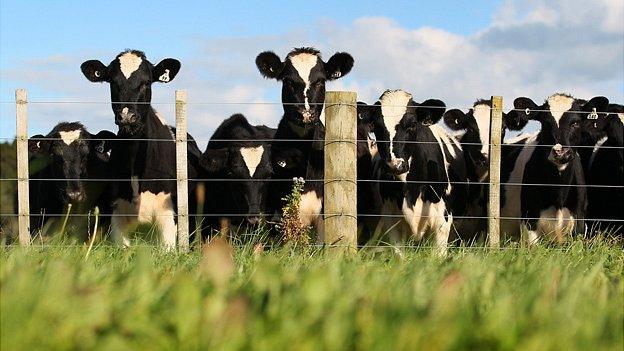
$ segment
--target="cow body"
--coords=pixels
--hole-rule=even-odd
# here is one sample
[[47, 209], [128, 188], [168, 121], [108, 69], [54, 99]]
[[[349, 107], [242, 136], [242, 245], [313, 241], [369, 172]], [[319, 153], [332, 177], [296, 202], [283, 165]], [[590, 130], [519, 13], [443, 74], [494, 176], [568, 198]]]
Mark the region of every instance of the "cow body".
[[320, 52], [312, 48], [297, 48], [290, 52], [283, 62], [274, 52], [262, 52], [256, 59], [256, 64], [261, 74], [267, 78], [272, 78], [282, 82], [282, 98], [284, 113], [280, 121], [271, 146], [271, 165], [273, 169], [273, 178], [277, 180], [270, 183], [269, 207], [273, 213], [279, 213], [284, 203], [282, 199], [292, 191], [292, 178], [302, 178], [306, 179], [299, 206], [299, 219], [303, 227], [315, 225], [319, 241], [324, 241], [322, 217], [323, 191], [324, 157], [323, 141], [325, 136], [325, 130], [321, 121], [325, 94], [325, 84], [327, 80], [333, 80], [348, 74], [353, 65], [353, 59], [348, 53], [336, 53], [326, 63], [321, 59]]
[[609, 102], [604, 98], [595, 98], [588, 102], [579, 101], [568, 95], [562, 94], [554, 94], [547, 99], [542, 106], [538, 106], [527, 98], [519, 98], [514, 101], [515, 110], [507, 114], [508, 125], [524, 126], [530, 118], [539, 121], [542, 126], [540, 132], [528, 140], [515, 158], [510, 158], [507, 162], [513, 162], [512, 170], [505, 182], [502, 212], [502, 227], [505, 234], [518, 238], [520, 234], [520, 224], [524, 221], [528, 230], [528, 243], [535, 243], [539, 237], [546, 237], [551, 241], [561, 242], [574, 233], [583, 233], [587, 202], [584, 173], [580, 157], [576, 150], [581, 138], [580, 123], [587, 118], [587, 113], [593, 108]]
[[[84, 239], [89, 230], [85, 230], [87, 219], [83, 216], [97, 207], [102, 214], [110, 213], [111, 199], [107, 190], [107, 182], [96, 180], [109, 178], [110, 174], [108, 165], [110, 148], [115, 137], [112, 132], [102, 131], [95, 135], [89, 133], [83, 125], [77, 122], [68, 123], [64, 122], [57, 124], [47, 136], [36, 135], [29, 142], [29, 167], [31, 171], [29, 183], [30, 193], [31, 231], [41, 231], [45, 236], [48, 227], [59, 220], [59, 216], [67, 212], [67, 205], [72, 204], [71, 215], [70, 225], [74, 224], [78, 227], [77, 234]], [[102, 217], [100, 229], [107, 227], [109, 217]]]
[[[209, 183], [207, 187], [208, 197], [220, 200], [207, 203], [206, 212], [212, 219], [219, 218], [220, 229], [230, 231], [230, 225], [234, 224], [239, 226], [244, 224], [252, 226], [260, 223], [263, 216], [268, 213], [267, 200], [268, 181], [271, 177], [272, 171], [270, 158], [271, 152], [271, 140], [275, 133], [275, 129], [264, 126], [252, 126], [243, 115], [237, 114], [225, 120], [216, 130], [212, 136], [202, 157], [201, 163], [208, 173], [207, 178], [219, 180]], [[211, 226], [216, 227], [214, 220], [210, 220]], [[226, 179], [233, 180], [225, 183], [221, 181]]]
[[[180, 62], [174, 59], [165, 59], [155, 66], [150, 63], [142, 52], [134, 50], [128, 50], [121, 53], [107, 66], [96, 60], [85, 61], [81, 67], [85, 76], [92, 82], [109, 82], [111, 90], [111, 104], [115, 119], [115, 123], [119, 126], [118, 141], [112, 149], [110, 163], [118, 181], [114, 182], [113, 195], [115, 199], [111, 226], [114, 240], [130, 246], [130, 232], [140, 223], [154, 223], [161, 234], [164, 247], [171, 250], [175, 247], [177, 230], [176, 219], [176, 157], [173, 131], [151, 106], [151, 83], [156, 82], [168, 83], [176, 76], [180, 68]], [[189, 159], [188, 168], [189, 179], [198, 177], [199, 159], [201, 152], [193, 140], [189, 137], [188, 150]], [[193, 213], [196, 203], [194, 196], [195, 183], [189, 181], [189, 211]]]
[[611, 234], [624, 234], [624, 173], [623, 169], [624, 159], [624, 144], [623, 140], [624, 118], [624, 108], [620, 105], [611, 104], [607, 115], [601, 115], [591, 122], [595, 125], [600, 137], [593, 148], [587, 166], [588, 199], [588, 212], [587, 216], [589, 220], [588, 227], [594, 231], [601, 230]]
[[[411, 94], [400, 90], [385, 92], [380, 98], [373, 116], [376, 137], [380, 157], [375, 166], [375, 175], [380, 182], [378, 188], [382, 204], [383, 227], [389, 234], [392, 241], [396, 242], [404, 240], [404, 233], [410, 233], [413, 238], [420, 240], [428, 233], [434, 233], [438, 254], [445, 255], [454, 211], [463, 211], [467, 194], [465, 185], [466, 173], [461, 146], [458, 141], [444, 131], [437, 123], [444, 113], [444, 103], [438, 100], [428, 100], [419, 104], [412, 100]], [[398, 213], [402, 214], [405, 222], [397, 221], [396, 217]]]

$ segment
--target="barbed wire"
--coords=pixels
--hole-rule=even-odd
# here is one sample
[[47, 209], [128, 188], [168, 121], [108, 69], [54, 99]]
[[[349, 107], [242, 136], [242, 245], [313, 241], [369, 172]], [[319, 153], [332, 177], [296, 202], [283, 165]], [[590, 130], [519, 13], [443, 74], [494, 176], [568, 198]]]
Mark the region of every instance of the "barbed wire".
[[[448, 184], [471, 185], [481, 186], [492, 185], [526, 186], [563, 187], [576, 187], [617, 188], [624, 188], [624, 185], [578, 184], [561, 184], [539, 183], [528, 183], [506, 182], [495, 183], [489, 182], [451, 181], [408, 180], [362, 179], [351, 180], [344, 178], [336, 178], [334, 179], [305, 179], [305, 182], [312, 182], [317, 183], [324, 182], [349, 181], [373, 183], [419, 184], [429, 185], [432, 184], [439, 184], [443, 185]], [[175, 178], [135, 178], [133, 179], [105, 178], [29, 178], [30, 181], [39, 181], [60, 182], [73, 181], [96, 182], [130, 182], [134, 181], [155, 182], [175, 182], [179, 180]], [[190, 178], [186, 181], [195, 182], [289, 182], [293, 182], [293, 178], [284, 178], [280, 179], [272, 178], [262, 179], [252, 178], [248, 179], [238, 178]], [[0, 178], [0, 181], [19, 181], [19, 178]]]
[[[335, 217], [343, 216], [355, 218], [356, 216], [367, 218], [389, 218], [404, 219], [406, 215], [400, 214], [381, 214], [359, 213], [354, 214], [340, 213], [327, 213], [322, 212], [318, 213], [301, 213], [300, 216], [312, 216]], [[207, 213], [203, 214], [199, 213], [192, 213], [187, 216], [192, 218], [201, 217], [273, 217], [275, 214], [261, 213]], [[94, 213], [68, 213], [58, 214], [36, 213], [23, 214], [15, 213], [3, 213], [0, 217], [17, 217], [21, 216], [40, 217], [95, 217]], [[454, 219], [484, 219], [495, 218], [491, 216], [471, 216], [455, 215], [451, 213], [450, 214], [434, 215], [426, 215], [414, 216], [420, 218], [447, 218], [451, 217]], [[562, 218], [552, 217], [527, 217], [505, 216], [498, 216], [497, 218], [503, 220], [559, 220]], [[99, 217], [112, 217], [135, 218], [139, 216], [137, 213], [106, 213], [108, 214], [99, 213]], [[608, 218], [574, 218], [574, 220], [578, 220], [602, 222], [620, 222], [624, 223], [624, 219]], [[152, 218], [161, 217], [183, 217], [185, 216], [174, 213], [168, 214], [153, 214], [148, 217]], [[567, 219], [562, 220], [567, 221]]]
[[[419, 141], [415, 140], [395, 141], [372, 139], [337, 139], [333, 140], [321, 139], [267, 139], [263, 138], [255, 139], [202, 139], [204, 138], [194, 139], [178, 140], [174, 138], [169, 139], [155, 138], [93, 138], [78, 138], [74, 140], [89, 141], [125, 141], [129, 142], [144, 141], [167, 142], [174, 143], [178, 141], [195, 142], [204, 142], [261, 143], [285, 142], [292, 143], [322, 142], [326, 143], [337, 142], [350, 142], [365, 143], [372, 141], [378, 144], [430, 144], [439, 145], [439, 141]], [[502, 147], [553, 147], [557, 144], [538, 144], [516, 143], [508, 143], [504, 142], [498, 143], [490, 143], [462, 142], [453, 138], [452, 142], [460, 146], [485, 146], [499, 145]], [[601, 149], [624, 149], [624, 146], [592, 145], [580, 145], [564, 145], [565, 147], [576, 148], [594, 148], [598, 147]], [[26, 140], [39, 141], [62, 141], [62, 138], [46, 137], [31, 137]], [[0, 137], [0, 140], [10, 140], [14, 141], [20, 138], [15, 137]], [[210, 148], [206, 150], [214, 150], [219, 148]], [[527, 136], [527, 138], [531, 137], [532, 135]], [[454, 137], [450, 133], [449, 136]]]
[[[29, 104], [107, 104], [148, 105], [175, 105], [179, 102], [174, 101], [158, 102], [115, 101], [81, 101], [77, 100], [71, 101], [44, 101], [30, 100], [23, 102]], [[223, 105], [227, 106], [234, 105], [270, 105], [293, 106], [302, 106], [303, 102], [288, 102], [256, 101], [185, 101], [184, 105]], [[513, 108], [508, 111], [529, 112], [557, 112], [609, 114], [616, 113], [612, 111], [592, 111], [561, 109], [547, 109]], [[452, 109], [469, 110], [474, 108], [474, 105], [466, 106], [450, 106], [428, 105], [402, 105], [384, 104], [383, 107], [403, 108], [409, 108], [446, 109], [450, 110]], [[350, 103], [342, 102], [330, 104], [323, 102], [308, 102], [308, 106], [319, 106], [332, 107], [336, 106], [365, 107], [382, 107], [382, 105], [377, 104], [359, 103]], [[16, 104], [16, 101], [0, 101], [0, 104]]]

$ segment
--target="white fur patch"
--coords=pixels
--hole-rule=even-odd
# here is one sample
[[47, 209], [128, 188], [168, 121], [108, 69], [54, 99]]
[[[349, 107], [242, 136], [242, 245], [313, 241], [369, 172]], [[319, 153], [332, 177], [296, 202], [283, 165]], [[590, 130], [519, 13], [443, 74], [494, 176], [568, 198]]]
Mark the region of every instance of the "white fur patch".
[[550, 207], [540, 212], [540, 218], [537, 223], [537, 232], [538, 236], [548, 236], [560, 243], [562, 243], [565, 237], [570, 236], [574, 229], [574, 218], [569, 209], [565, 208], [559, 209], [555, 209], [554, 207]]
[[322, 208], [322, 198], [317, 197], [316, 191], [310, 191], [301, 195], [299, 207], [299, 217], [301, 224], [305, 227], [312, 225], [321, 212]]
[[264, 150], [263, 146], [256, 147], [248, 147], [240, 148], [240, 152], [242, 156], [251, 178], [254, 175], [257, 167], [261, 160]]
[[490, 107], [486, 104], [479, 104], [473, 107], [473, 116], [475, 119], [479, 130], [479, 134], [482, 144], [481, 153], [487, 157], [489, 153], [490, 131]]
[[[505, 194], [505, 203], [501, 211], [502, 217], [512, 217], [512, 219], [505, 219], [501, 220], [502, 232], [512, 237], [518, 238], [520, 234], [520, 225], [521, 205], [521, 193], [522, 187], [518, 185], [504, 184]], [[523, 182], [525, 168], [532, 155], [536, 148], [537, 142], [537, 132], [525, 141], [526, 142], [516, 160], [512, 171], [506, 183], [519, 184]]]
[[69, 131], [61, 131], [59, 132], [61, 140], [66, 144], [69, 145], [73, 143], [76, 140], [80, 138], [81, 131], [82, 130], [78, 129], [77, 130]]
[[369, 152], [372, 158], [374, 158], [378, 153], [378, 148], [375, 135], [372, 131], [367, 134], [367, 143]]
[[405, 219], [409, 226], [412, 234], [419, 242], [427, 232], [434, 233], [436, 238], [436, 246], [438, 254], [444, 256], [446, 253], [450, 231], [453, 219], [451, 214], [447, 212], [446, 206], [444, 200], [434, 203], [428, 201], [424, 201], [421, 194], [416, 200], [411, 209], [409, 207], [406, 199], [404, 199], [402, 209]]
[[310, 82], [310, 73], [312, 69], [317, 65], [318, 61], [318, 56], [314, 54], [306, 53], [301, 53], [289, 57], [289, 59], [301, 78], [304, 82], [305, 86], [304, 90], [304, 94], [305, 108], [310, 110], [307, 94], [309, 88]]
[[595, 145], [592, 151], [592, 155], [591, 155], [589, 163], [588, 168], [591, 169], [595, 158], [595, 156], [602, 145], [607, 141], [608, 137], [605, 136], [599, 140], [598, 141]]
[[575, 99], [569, 96], [561, 94], [552, 94], [547, 100], [549, 107], [549, 109], [558, 126], [561, 118], [566, 111], [570, 110]]
[[447, 180], [448, 178], [449, 180], [447, 183], [447, 188], [445, 192], [448, 196], [451, 192], [452, 186], [450, 183], [449, 174], [449, 170], [450, 164], [447, 159], [445, 151], [446, 148], [454, 159], [458, 158], [455, 149], [461, 149], [459, 142], [454, 138], [446, 133], [446, 132], [441, 126], [437, 125], [431, 125], [429, 127], [438, 143], [443, 157]]
[[120, 63], [120, 69], [125, 78], [128, 79], [134, 71], [135, 72], [139, 68], [142, 62], [142, 58], [130, 52], [127, 52], [119, 57], [118, 59]]
[[624, 124], [624, 113], [618, 113], [618, 117], [620, 120], [620, 122]]
[[147, 191], [140, 193], [138, 203], [138, 214], [137, 218], [140, 223], [146, 223], [155, 222], [161, 232], [163, 244], [167, 250], [175, 248], [177, 233], [177, 226], [175, 222], [175, 212], [171, 195], [170, 193], [160, 192], [157, 194]]
[[390, 155], [393, 159], [397, 159], [393, 152], [393, 140], [396, 133], [396, 128], [407, 111], [407, 106], [412, 95], [402, 90], [386, 91], [380, 98], [382, 115], [383, 117], [384, 123], [390, 135], [389, 142]]

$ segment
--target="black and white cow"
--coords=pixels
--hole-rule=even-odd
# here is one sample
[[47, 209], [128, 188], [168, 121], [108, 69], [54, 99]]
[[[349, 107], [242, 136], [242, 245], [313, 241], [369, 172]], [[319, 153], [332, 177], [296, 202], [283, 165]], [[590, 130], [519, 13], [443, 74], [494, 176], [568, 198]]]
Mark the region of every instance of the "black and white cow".
[[[624, 105], [610, 104], [607, 111], [607, 115], [600, 113], [594, 115], [588, 121], [590, 125], [585, 130], [595, 129], [595, 133], [599, 138], [595, 144], [588, 161], [586, 174], [588, 187], [588, 207], [587, 216], [590, 220], [588, 226], [592, 231], [601, 230], [614, 234], [624, 234], [624, 135]], [[605, 219], [600, 221], [590, 219]]]
[[374, 165], [379, 157], [372, 116], [376, 108], [363, 102], [357, 102], [357, 201], [358, 225], [358, 244], [364, 245], [374, 238], [380, 218], [375, 215], [379, 215], [381, 210], [381, 200], [374, 181]]
[[389, 217], [384, 217], [384, 229], [389, 231], [390, 239], [396, 242], [402, 240], [405, 233], [409, 233], [417, 240], [421, 240], [428, 233], [434, 233], [438, 254], [445, 255], [455, 211], [462, 212], [465, 205], [467, 190], [464, 184], [453, 184], [466, 181], [466, 172], [461, 145], [440, 126], [436, 124], [445, 113], [445, 105], [441, 100], [430, 99], [418, 104], [412, 99], [412, 95], [402, 90], [385, 91], [380, 98], [372, 115], [380, 158], [376, 165], [375, 176], [381, 181], [378, 186], [382, 204], [382, 215], [389, 216], [401, 213], [409, 229]]
[[[29, 140], [30, 196], [30, 213], [35, 214], [31, 217], [31, 230], [36, 231], [42, 230], [47, 223], [59, 218], [54, 216], [66, 213], [67, 204], [72, 204], [72, 214], [85, 214], [97, 206], [102, 213], [110, 213], [110, 204], [111, 200], [106, 189], [106, 182], [94, 180], [108, 178], [110, 174], [108, 164], [110, 151], [116, 135], [109, 131], [101, 131], [94, 135], [88, 132], [80, 122], [62, 122], [57, 125], [46, 136], [36, 135]], [[72, 223], [84, 222], [81, 217], [72, 217]], [[107, 221], [105, 216], [102, 223], [101, 228], [105, 228]], [[87, 231], [79, 230], [80, 234]]]
[[[97, 60], [90, 60], [83, 63], [81, 69], [86, 78], [92, 82], [108, 82], [110, 86], [112, 108], [115, 118], [115, 123], [119, 126], [118, 139], [111, 152], [110, 165], [115, 171], [115, 178], [126, 180], [114, 182], [114, 193], [115, 199], [111, 226], [114, 239], [126, 245], [130, 244], [129, 234], [137, 223], [148, 223], [155, 222], [162, 235], [162, 242], [167, 249], [172, 249], [176, 242], [176, 181], [176, 159], [173, 131], [151, 106], [151, 85], [155, 82], [167, 83], [175, 78], [180, 68], [180, 61], [168, 58], [155, 65], [148, 61], [143, 52], [135, 50], [126, 50], [115, 57], [108, 66]], [[189, 163], [188, 178], [197, 178], [201, 153], [195, 142], [191, 139], [188, 144]], [[189, 181], [189, 195], [194, 196], [194, 183]], [[192, 198], [189, 202], [189, 212], [193, 213], [193, 206], [197, 202]]]
[[583, 233], [587, 202], [584, 174], [577, 148], [581, 141], [581, 125], [593, 108], [603, 110], [607, 108], [608, 100], [603, 97], [597, 97], [588, 101], [578, 100], [569, 95], [558, 93], [551, 95], [540, 107], [527, 97], [517, 98], [514, 102], [514, 109], [507, 114], [507, 125], [517, 129], [524, 127], [529, 120], [535, 120], [541, 123], [541, 129], [535, 136], [528, 140], [513, 162], [512, 171], [502, 179], [507, 184], [503, 186], [502, 229], [504, 233], [513, 237], [519, 237], [521, 220], [526, 223], [528, 231], [528, 243], [535, 243], [539, 237], [546, 236], [553, 241], [560, 242], [574, 233]]
[[[222, 214], [231, 214], [238, 217], [220, 216], [221, 231], [228, 230], [232, 222], [240, 225], [243, 220], [250, 225], [259, 224], [263, 215], [268, 214], [267, 201], [268, 181], [273, 173], [270, 160], [271, 149], [270, 142], [275, 133], [275, 129], [260, 125], [256, 126], [250, 125], [247, 119], [241, 114], [235, 114], [221, 123], [212, 136], [201, 159], [201, 164], [208, 172], [208, 179], [220, 179], [207, 184], [208, 198], [220, 199], [207, 204], [206, 212], [211, 215]], [[224, 183], [223, 179], [232, 179]]]
[[[325, 95], [325, 81], [337, 79], [349, 73], [355, 60], [348, 53], [340, 52], [333, 55], [327, 62], [323, 61], [318, 50], [304, 47], [292, 50], [283, 62], [275, 53], [269, 51], [260, 53], [256, 59], [256, 64], [263, 77], [275, 79], [282, 82], [282, 99], [284, 112], [271, 146], [271, 162], [274, 173], [273, 178], [288, 180], [283, 182], [271, 182], [269, 205], [273, 212], [278, 212], [283, 204], [282, 199], [291, 191], [293, 178], [300, 177], [310, 180], [319, 180], [323, 178], [324, 157], [323, 144], [325, 130], [321, 120]], [[323, 183], [318, 181], [306, 181], [299, 208], [300, 212], [299, 217], [303, 226], [315, 225], [319, 240], [323, 240], [323, 226], [321, 217], [323, 193]]]

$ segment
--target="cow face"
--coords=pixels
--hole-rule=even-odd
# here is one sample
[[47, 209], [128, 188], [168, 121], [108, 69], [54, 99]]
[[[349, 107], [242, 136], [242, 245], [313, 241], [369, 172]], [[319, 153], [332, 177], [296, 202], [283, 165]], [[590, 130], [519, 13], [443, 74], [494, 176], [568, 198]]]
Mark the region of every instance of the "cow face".
[[357, 102], [357, 140], [358, 138], [357, 147], [357, 152], [358, 160], [364, 157], [371, 159], [377, 155], [378, 151], [376, 137], [374, 133], [374, 128], [373, 115], [375, 111], [374, 106], [370, 106], [363, 102]]
[[64, 179], [64, 182], [56, 182], [50, 186], [57, 187], [58, 201], [64, 203], [78, 203], [85, 200], [85, 192], [83, 183], [81, 179], [88, 177], [89, 159], [97, 159], [107, 163], [109, 153], [116, 135], [109, 131], [102, 131], [95, 135], [90, 134], [80, 123], [73, 123], [62, 123], [58, 125], [46, 136], [36, 135], [29, 140], [29, 152], [34, 157], [47, 159], [47, 166], [53, 179]]
[[617, 138], [612, 132], [617, 132], [618, 130], [617, 125], [624, 123], [624, 108], [622, 105], [614, 104], [609, 104], [605, 114], [602, 110], [595, 113], [591, 113], [582, 123], [582, 145], [595, 145], [599, 140], [608, 137], [606, 136]]
[[444, 123], [451, 129], [463, 133], [460, 138], [467, 163], [477, 179], [484, 180], [488, 176], [489, 168], [489, 146], [490, 142], [491, 112], [491, 104], [489, 100], [479, 100], [473, 106], [467, 114], [457, 109], [448, 110], [444, 115]]
[[269, 146], [257, 144], [253, 145], [244, 145], [246, 146], [215, 149], [207, 149], [201, 160], [201, 164], [209, 173], [216, 174], [236, 181], [226, 182], [229, 188], [230, 196], [241, 213], [247, 214], [246, 219], [252, 225], [260, 222], [261, 214], [266, 213], [267, 182], [262, 180], [270, 179], [272, 173]]
[[409, 166], [405, 161], [404, 144], [411, 141], [408, 136], [413, 128], [427, 127], [438, 122], [441, 118], [445, 111], [445, 104], [439, 100], [431, 99], [418, 103], [412, 100], [411, 94], [401, 90], [385, 91], [376, 104], [377, 108], [371, 115], [379, 154], [391, 173], [402, 174], [408, 171]]
[[110, 87], [112, 107], [115, 117], [115, 123], [122, 128], [130, 131], [140, 129], [151, 108], [150, 104], [152, 95], [151, 86], [153, 82], [167, 83], [174, 79], [180, 68], [180, 61], [169, 58], [163, 60], [155, 66], [147, 60], [143, 52], [135, 50], [128, 50], [121, 53], [107, 66], [97, 60], [90, 60], [83, 63], [81, 69], [86, 78], [92, 82], [108, 82]]
[[322, 112], [325, 95], [325, 81], [337, 79], [349, 73], [354, 63], [353, 58], [347, 53], [342, 52], [334, 54], [326, 63], [321, 58], [320, 52], [313, 48], [297, 48], [290, 52], [283, 63], [275, 53], [269, 51], [260, 53], [256, 59], [256, 64], [261, 74], [267, 78], [273, 78], [282, 82], [282, 101], [286, 117], [302, 123], [310, 123], [318, 120]]
[[532, 119], [540, 122], [541, 129], [538, 135], [538, 144], [543, 145], [552, 145], [547, 158], [560, 171], [565, 170], [570, 161], [578, 155], [573, 149], [581, 144], [582, 132], [581, 124], [591, 118], [593, 111], [605, 111], [608, 107], [608, 100], [604, 97], [595, 97], [588, 101], [578, 100], [569, 95], [561, 94], [554, 94], [548, 98], [542, 106], [538, 106], [531, 99], [524, 97], [514, 100], [515, 120], [520, 121], [517, 125], [526, 125], [527, 120]]

